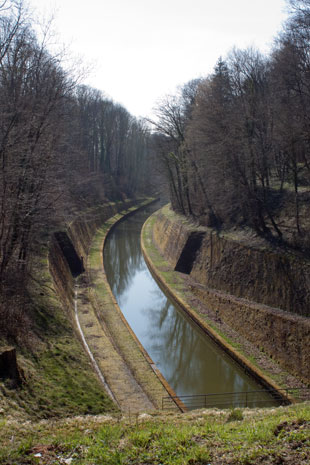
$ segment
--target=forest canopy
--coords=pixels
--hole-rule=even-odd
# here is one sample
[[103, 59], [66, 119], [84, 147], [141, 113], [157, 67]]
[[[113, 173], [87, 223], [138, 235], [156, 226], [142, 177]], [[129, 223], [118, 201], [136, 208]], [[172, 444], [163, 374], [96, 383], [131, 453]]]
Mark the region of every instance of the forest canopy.
[[156, 108], [152, 133], [147, 122], [136, 119], [123, 107], [105, 96], [103, 92], [80, 84], [74, 75], [63, 66], [63, 55], [50, 53], [45, 35], [40, 40], [34, 30], [34, 23], [22, 0], [3, 0], [0, 4], [0, 293], [0, 308], [7, 308], [5, 302], [10, 292], [17, 303], [18, 287], [22, 296], [32, 276], [33, 259], [50, 233], [76, 211], [106, 200], [116, 200], [150, 193], [160, 163], [166, 175], [173, 209], [204, 225], [218, 228], [245, 227], [273, 241], [309, 251], [309, 217], [308, 210], [310, 191], [310, 0], [288, 0], [290, 15], [268, 56], [253, 48], [243, 50], [233, 49], [227, 57], [219, 58], [211, 75], [188, 82], [174, 95], [163, 98]]
[[0, 3], [0, 221], [0, 287], [16, 291], [17, 285], [24, 289], [30, 276], [33, 253], [38, 250], [41, 236], [70, 214], [75, 207], [80, 209], [100, 202], [104, 199], [116, 200], [144, 192], [146, 187], [145, 174], [147, 167], [149, 133], [144, 123], [131, 116], [125, 108], [109, 99], [100, 91], [79, 84], [73, 75], [63, 67], [61, 54], [51, 54], [46, 43], [46, 36], [40, 41], [34, 31], [34, 24], [22, 0], [5, 0]]
[[151, 122], [155, 128], [154, 140], [158, 156], [165, 171], [169, 183], [172, 206], [176, 211], [193, 218], [202, 224], [218, 228], [237, 226], [248, 227], [267, 238], [299, 247], [310, 246], [306, 242], [305, 231], [309, 226], [307, 222], [307, 206], [309, 202], [310, 156], [310, 0], [288, 0], [290, 14], [269, 55], [264, 55], [254, 48], [233, 49], [225, 59], [219, 58], [211, 75], [188, 82], [174, 95], [165, 97], [156, 107], [156, 120]]

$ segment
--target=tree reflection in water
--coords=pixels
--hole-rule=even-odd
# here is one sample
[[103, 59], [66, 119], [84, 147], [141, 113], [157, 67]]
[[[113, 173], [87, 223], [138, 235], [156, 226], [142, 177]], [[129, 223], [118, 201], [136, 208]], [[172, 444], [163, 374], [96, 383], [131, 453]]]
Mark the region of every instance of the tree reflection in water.
[[229, 357], [210, 339], [179, 309], [165, 296], [152, 277], [144, 261], [140, 247], [140, 233], [143, 222], [151, 213], [150, 208], [137, 213], [119, 224], [112, 232], [105, 246], [104, 260], [106, 272], [110, 285], [127, 320], [142, 344], [150, 355], [168, 382], [179, 395], [188, 395], [210, 393], [235, 392], [261, 389], [254, 380], [248, 377], [238, 365]]
[[139, 241], [136, 240], [136, 235], [132, 233], [136, 228], [132, 218], [131, 218], [131, 223], [126, 226], [124, 222], [120, 223], [109, 236], [107, 244], [104, 250], [104, 260], [105, 270], [112, 290], [115, 296], [122, 296], [130, 286], [133, 278], [132, 270], [137, 270], [138, 272], [143, 269], [144, 262]]

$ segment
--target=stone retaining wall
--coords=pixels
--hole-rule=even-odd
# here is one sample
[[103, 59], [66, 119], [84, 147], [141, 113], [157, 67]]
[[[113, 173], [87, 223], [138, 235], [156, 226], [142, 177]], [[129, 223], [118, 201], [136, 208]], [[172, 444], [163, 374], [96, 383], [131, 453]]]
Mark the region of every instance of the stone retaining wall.
[[239, 241], [226, 234], [220, 234], [209, 228], [196, 227], [187, 221], [180, 215], [175, 214], [166, 206], [160, 211], [154, 230], [154, 241], [173, 267], [175, 267], [190, 235], [197, 231], [204, 235], [201, 247], [196, 256], [190, 276], [201, 284], [241, 297], [304, 316], [310, 316], [310, 261], [281, 249], [272, 249], [270, 245], [262, 240], [260, 246], [253, 246], [252, 242]]
[[[78, 217], [68, 225], [65, 231], [69, 238], [78, 255], [84, 259], [87, 256], [89, 247], [95, 231], [109, 218], [126, 208], [130, 208], [135, 202], [132, 200], [128, 201], [113, 203], [107, 203], [88, 210]], [[53, 235], [50, 242], [49, 253], [49, 268], [55, 284], [56, 291], [67, 308], [72, 310], [73, 304], [73, 280], [68, 261], [64, 255], [59, 244], [54, 235]]]

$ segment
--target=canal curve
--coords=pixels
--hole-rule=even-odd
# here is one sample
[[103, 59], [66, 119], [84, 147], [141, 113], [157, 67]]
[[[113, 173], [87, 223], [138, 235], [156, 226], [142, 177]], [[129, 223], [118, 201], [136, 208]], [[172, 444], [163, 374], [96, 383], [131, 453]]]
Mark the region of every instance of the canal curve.
[[[219, 393], [255, 391], [263, 388], [251, 377], [189, 318], [160, 288], [150, 273], [143, 257], [140, 245], [140, 235], [142, 226], [147, 217], [159, 207], [151, 205], [133, 214], [116, 225], [110, 233], [104, 247], [104, 265], [107, 278], [113, 293], [126, 319], [141, 343], [176, 394], [180, 396]], [[265, 392], [257, 396], [257, 405], [270, 405], [270, 398]]]

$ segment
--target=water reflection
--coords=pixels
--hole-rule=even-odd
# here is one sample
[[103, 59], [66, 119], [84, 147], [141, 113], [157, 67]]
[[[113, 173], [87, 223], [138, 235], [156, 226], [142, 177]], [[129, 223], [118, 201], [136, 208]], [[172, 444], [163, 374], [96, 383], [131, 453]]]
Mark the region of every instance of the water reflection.
[[209, 338], [165, 296], [152, 277], [144, 261], [140, 247], [140, 233], [142, 225], [151, 212], [150, 206], [148, 209], [137, 213], [119, 224], [111, 234], [105, 247], [104, 256], [105, 268], [110, 285], [122, 311], [133, 330], [164, 376], [178, 395], [186, 395], [228, 392], [248, 391], [262, 389], [246, 373]]
[[109, 278], [109, 283], [115, 295], [118, 296], [123, 295], [126, 290], [130, 288], [134, 275], [131, 270], [139, 271], [143, 269], [143, 258], [140, 246], [133, 231], [130, 232], [130, 225], [128, 225], [126, 240], [122, 240], [124, 230], [120, 227], [122, 223], [118, 226], [109, 237], [107, 246], [105, 247], [104, 254], [105, 265], [107, 269], [107, 274]]

